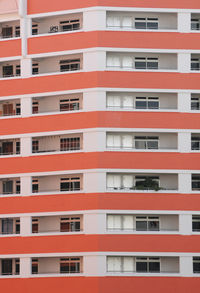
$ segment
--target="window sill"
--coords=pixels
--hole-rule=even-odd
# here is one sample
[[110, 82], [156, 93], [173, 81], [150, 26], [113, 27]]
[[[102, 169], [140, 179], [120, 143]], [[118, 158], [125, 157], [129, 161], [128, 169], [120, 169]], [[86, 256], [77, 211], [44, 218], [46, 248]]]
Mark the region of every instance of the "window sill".
[[[113, 71], [128, 72], [152, 72], [150, 73], [155, 72], [155, 73], [166, 72], [170, 72], [177, 73], [180, 72], [176, 69], [158, 69], [152, 70], [154, 69], [142, 69], [126, 68], [122, 68], [110, 67], [106, 67], [106, 71]], [[200, 71], [196, 71], [199, 72], [200, 72]]]
[[128, 149], [116, 148], [107, 147], [106, 151], [109, 152], [113, 151], [118, 152], [157, 152], [155, 153], [160, 152], [179, 152], [178, 149], [130, 149], [132, 148]]
[[15, 40], [19, 40], [22, 38], [20, 37], [14, 37], [10, 38], [0, 38], [0, 41], [8, 41]]
[[31, 152], [30, 156], [35, 156], [33, 157], [37, 156], [41, 156], [52, 155], [69, 154], [82, 153], [83, 153], [83, 149], [79, 150], [71, 151], [61, 151], [49, 152], [45, 151], [47, 152], [32, 153]]
[[54, 273], [50, 274], [48, 273], [46, 274], [32, 274], [28, 277], [33, 278], [42, 278], [57, 277], [66, 277], [64, 278], [69, 277], [82, 277], [85, 275], [82, 273], [66, 273], [68, 274], [62, 273]]
[[128, 28], [112, 27], [106, 27], [106, 30], [109, 31], [117, 31], [128, 32], [126, 31], [131, 32], [156, 32], [154, 33], [159, 32], [177, 32], [175, 33], [179, 32], [178, 29], [142, 29]]
[[82, 70], [73, 70], [75, 71], [70, 71], [58, 72], [42, 73], [29, 76], [32, 78], [40, 77], [45, 76], [50, 76], [59, 75], [70, 74], [81, 73], [84, 71]]

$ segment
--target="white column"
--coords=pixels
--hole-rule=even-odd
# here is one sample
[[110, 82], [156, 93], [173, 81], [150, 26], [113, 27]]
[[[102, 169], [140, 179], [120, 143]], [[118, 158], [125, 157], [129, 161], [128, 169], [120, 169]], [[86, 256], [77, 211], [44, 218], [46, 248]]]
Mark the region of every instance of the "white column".
[[89, 31], [104, 30], [106, 29], [106, 10], [89, 10], [91, 11], [87, 11], [83, 12], [83, 28], [85, 31]]
[[192, 256], [181, 256], [180, 259], [180, 274], [183, 276], [192, 276], [193, 274], [193, 260]]
[[21, 257], [20, 260], [20, 276], [23, 278], [29, 278], [31, 274], [31, 258], [27, 257]]
[[21, 155], [24, 156], [30, 156], [32, 152], [32, 138], [30, 137], [22, 137], [21, 140]]
[[90, 52], [84, 52], [83, 55], [83, 70], [88, 72], [89, 71], [102, 71], [106, 69], [106, 53], [105, 51], [97, 50], [96, 51]]
[[187, 12], [179, 12], [178, 15], [178, 31], [181, 32], [186, 33], [190, 32], [191, 28], [191, 13]]
[[105, 111], [106, 109], [106, 92], [104, 91], [100, 91], [101, 90], [97, 91], [85, 92], [83, 94], [83, 110], [86, 111]]
[[27, 78], [31, 76], [32, 74], [32, 59], [28, 58], [24, 58], [22, 59], [21, 60], [21, 75], [23, 78]]
[[32, 177], [30, 176], [22, 176], [21, 179], [21, 195], [24, 196], [29, 196], [32, 192]]
[[178, 55], [178, 71], [184, 73], [190, 72], [191, 66], [191, 54], [189, 53], [180, 53], [176, 54]]
[[181, 112], [190, 112], [191, 108], [191, 93], [187, 92], [179, 92], [178, 95], [178, 111]]
[[89, 173], [84, 173], [83, 178], [83, 182], [84, 192], [87, 193], [95, 193], [102, 192], [102, 193], [106, 191], [106, 173], [104, 172], [87, 172]]
[[192, 215], [184, 214], [180, 214], [179, 217], [179, 230], [180, 234], [185, 235], [190, 235], [192, 232]]
[[32, 98], [30, 97], [23, 97], [25, 98], [21, 98], [21, 113], [22, 117], [26, 117], [32, 115]]
[[179, 132], [178, 135], [178, 148], [179, 152], [188, 153], [191, 151], [191, 133], [189, 132]]
[[104, 131], [97, 131], [93, 130], [95, 131], [84, 132], [83, 135], [83, 151], [86, 152], [95, 152], [100, 151], [102, 152], [106, 150], [106, 132]]
[[182, 193], [191, 193], [191, 183], [192, 185], [191, 178], [191, 174], [181, 173], [178, 174], [178, 178], [179, 192]]
[[20, 232], [21, 236], [30, 236], [32, 232], [32, 217], [30, 216], [24, 216], [20, 217]]
[[102, 276], [106, 275], [106, 256], [95, 255], [91, 255], [89, 256], [85, 256], [83, 262], [83, 270], [85, 275], [88, 276]]
[[83, 220], [84, 230], [85, 234], [105, 234], [106, 232], [106, 213], [98, 213], [98, 211], [95, 213], [91, 213], [93, 214], [88, 213], [84, 214]]

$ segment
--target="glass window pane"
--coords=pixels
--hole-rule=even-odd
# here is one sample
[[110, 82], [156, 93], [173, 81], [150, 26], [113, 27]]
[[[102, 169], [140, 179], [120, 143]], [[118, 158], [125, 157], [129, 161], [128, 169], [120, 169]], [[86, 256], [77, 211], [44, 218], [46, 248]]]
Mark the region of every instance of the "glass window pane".
[[137, 260], [136, 265], [136, 272], [147, 272], [147, 262], [138, 262]]

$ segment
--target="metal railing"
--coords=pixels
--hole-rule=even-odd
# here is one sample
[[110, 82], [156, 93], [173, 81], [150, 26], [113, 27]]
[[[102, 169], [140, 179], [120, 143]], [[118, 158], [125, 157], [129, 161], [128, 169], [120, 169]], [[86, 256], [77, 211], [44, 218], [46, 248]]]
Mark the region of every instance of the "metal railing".
[[59, 152], [74, 151], [81, 150], [80, 146], [76, 146], [78, 147], [73, 147], [62, 149], [61, 148], [55, 149], [44, 150], [40, 149], [41, 150], [35, 150], [31, 152], [33, 153], [40, 153], [55, 152]]
[[[125, 188], [127, 187], [107, 187], [107, 190], [116, 190], [131, 191], [140, 191], [138, 190], [147, 191], [155, 191], [157, 192], [161, 190], [168, 190], [176, 191], [179, 189], [177, 188], [168, 188], [158, 187], [158, 190], [151, 187], [133, 187], [127, 188], [129, 187]], [[200, 191], [200, 188], [199, 189]]]

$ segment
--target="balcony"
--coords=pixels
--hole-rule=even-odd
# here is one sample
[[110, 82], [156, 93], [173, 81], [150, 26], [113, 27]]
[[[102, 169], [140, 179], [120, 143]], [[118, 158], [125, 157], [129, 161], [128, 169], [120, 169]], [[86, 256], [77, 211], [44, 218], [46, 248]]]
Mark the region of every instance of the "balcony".
[[192, 133], [191, 136], [191, 150], [196, 151], [200, 151], [200, 133]]
[[20, 61], [18, 60], [14, 60], [16, 61], [11, 61], [1, 62], [0, 65], [0, 78], [6, 78], [19, 77], [21, 76]]
[[39, 114], [44, 113], [42, 114], [49, 113], [58, 112], [62, 112], [66, 113], [67, 112], [78, 111], [82, 109], [82, 94], [78, 93], [76, 94], [65, 95], [53, 96], [49, 96], [33, 98], [32, 107], [32, 114]]
[[192, 191], [194, 191], [195, 193], [195, 191], [199, 193], [200, 189], [200, 174], [193, 174], [191, 175], [192, 177]]
[[199, 234], [200, 230], [200, 215], [193, 215], [192, 218], [192, 232], [198, 232]]
[[83, 25], [83, 19], [82, 13], [73, 13], [75, 14], [60, 15], [55, 17], [51, 17], [33, 18], [32, 23], [32, 35], [39, 35], [57, 33], [62, 33], [71, 32], [79, 30], [81, 30]]
[[83, 58], [82, 54], [75, 54], [71, 55], [67, 55], [52, 57], [39, 58], [35, 59], [35, 57], [32, 61], [32, 75], [53, 74], [67, 72], [79, 71], [82, 70], [83, 64]]
[[46, 194], [65, 193], [78, 192], [82, 190], [83, 188], [82, 186], [83, 182], [82, 175], [78, 174], [69, 175], [69, 174], [63, 175], [65, 174], [62, 175], [56, 176], [46, 176], [32, 177], [32, 193], [36, 194], [40, 193], [41, 194]]
[[82, 216], [78, 215], [63, 215], [59, 216], [51, 216], [33, 217], [32, 220], [32, 233], [51, 234], [75, 233], [83, 231], [83, 220]]
[[0, 182], [0, 195], [19, 195], [20, 193], [20, 177], [15, 177], [17, 178], [9, 178], [1, 179]]
[[124, 232], [125, 233], [135, 233], [133, 232], [142, 233], [160, 233], [158, 232], [167, 233], [165, 232], [170, 233], [178, 232], [179, 230], [179, 220], [178, 215], [165, 215], [143, 214], [123, 214], [125, 215], [119, 214], [110, 214], [112, 215], [107, 215], [107, 231], [110, 232], [116, 233], [116, 232], [120, 233]]
[[108, 173], [107, 176], [107, 191], [110, 192], [152, 192], [174, 192], [178, 191], [178, 175], [176, 174], [162, 174], [144, 173], [132, 174], [124, 173], [122, 174], [118, 173], [112, 174], [114, 173]]
[[82, 271], [83, 262], [82, 257], [60, 257], [62, 258], [54, 257], [41, 257], [37, 258], [32, 258], [32, 275], [36, 275], [40, 274], [44, 275], [63, 274], [69, 275], [74, 274], [80, 274]]
[[17, 258], [12, 258], [14, 259], [8, 258], [4, 258], [6, 259], [0, 259], [0, 263], [1, 269], [0, 275], [3, 276], [19, 275], [20, 273], [20, 260]]
[[1, 218], [0, 221], [0, 235], [5, 235], [20, 234], [20, 218]]
[[118, 133], [115, 132], [111, 133], [107, 133], [107, 149], [114, 151], [112, 150], [120, 151], [118, 150], [127, 151], [139, 150], [146, 151], [176, 151], [178, 148], [178, 137], [176, 133], [144, 133], [136, 133], [124, 133]]
[[175, 13], [165, 13], [137, 12], [114, 12], [110, 11], [112, 12], [107, 12], [107, 28], [113, 30], [131, 30], [136, 31], [134, 30], [145, 31], [176, 31], [177, 29], [177, 14]]
[[52, 136], [36, 137], [32, 138], [32, 153], [37, 154], [41, 153], [56, 152], [71, 152], [78, 151], [82, 150], [83, 146], [83, 141], [82, 134], [72, 134], [70, 135], [58, 135]]
[[12, 100], [5, 100], [1, 102], [0, 103], [0, 118], [1, 116], [5, 116], [7, 117], [12, 116], [21, 115], [21, 112], [20, 99], [16, 99]]
[[20, 139], [10, 139], [8, 140], [0, 140], [0, 156], [4, 156], [19, 155], [20, 153]]
[[107, 259], [107, 273], [110, 274], [110, 273], [115, 274], [131, 274], [129, 275], [136, 274], [178, 274], [179, 272], [179, 257], [157, 257], [135, 256], [108, 256]]
[[20, 36], [20, 21], [18, 20], [16, 21], [2, 22], [0, 25], [0, 38], [2, 39], [19, 38]]
[[120, 53], [108, 52], [107, 55], [107, 70], [133, 71], [156, 71], [171, 72], [175, 72], [178, 70], [177, 59], [177, 54], [171, 54], [173, 53], [168, 54], [164, 53], [137, 53], [139, 52], [133, 53]]
[[198, 71], [199, 73], [200, 67], [200, 54], [191, 54], [191, 71]]
[[112, 110], [137, 111], [177, 111], [178, 107], [178, 103], [177, 94], [173, 93], [143, 93], [129, 92], [125, 93], [121, 92], [116, 93], [108, 92], [107, 95], [107, 108]]
[[192, 13], [191, 16], [191, 30], [194, 31], [199, 31], [200, 29], [200, 14], [198, 13]]

